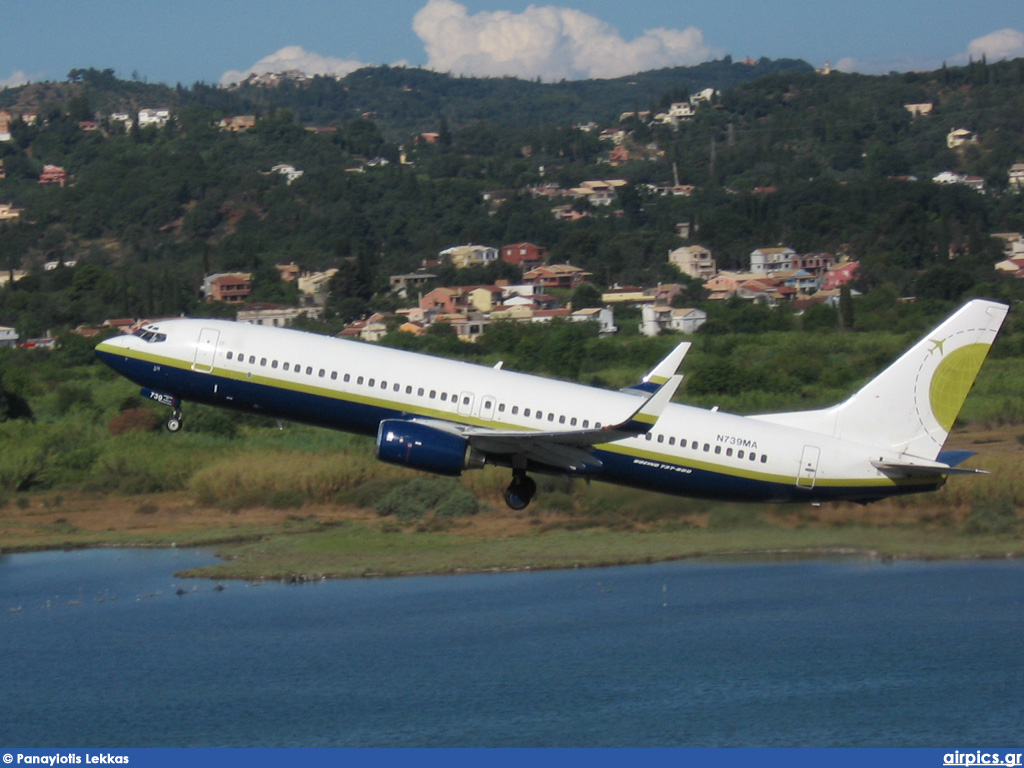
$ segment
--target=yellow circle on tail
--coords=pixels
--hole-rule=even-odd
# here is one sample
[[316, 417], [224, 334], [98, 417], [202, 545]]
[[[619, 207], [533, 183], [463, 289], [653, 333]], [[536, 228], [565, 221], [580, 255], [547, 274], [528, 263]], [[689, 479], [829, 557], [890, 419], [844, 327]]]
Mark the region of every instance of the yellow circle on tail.
[[970, 344], [955, 350], [942, 359], [932, 376], [929, 393], [931, 409], [936, 420], [946, 432], [950, 431], [985, 359], [989, 347], [985, 344]]

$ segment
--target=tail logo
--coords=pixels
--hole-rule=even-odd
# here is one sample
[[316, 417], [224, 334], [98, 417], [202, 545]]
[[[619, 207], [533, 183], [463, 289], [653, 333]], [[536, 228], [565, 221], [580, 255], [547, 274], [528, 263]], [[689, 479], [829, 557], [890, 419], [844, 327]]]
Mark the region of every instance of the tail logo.
[[[932, 414], [941, 427], [947, 432], [951, 430], [959, 412], [987, 355], [989, 344], [975, 343], [956, 348], [949, 355], [943, 357], [932, 375], [929, 390], [929, 398]], [[941, 342], [931, 339], [938, 347], [941, 352]]]

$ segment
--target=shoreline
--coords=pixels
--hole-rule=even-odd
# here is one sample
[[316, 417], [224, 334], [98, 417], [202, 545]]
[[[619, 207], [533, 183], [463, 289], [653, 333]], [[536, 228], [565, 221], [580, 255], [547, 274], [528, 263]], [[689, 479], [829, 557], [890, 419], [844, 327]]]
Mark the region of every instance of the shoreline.
[[[521, 573], [588, 568], [610, 568], [686, 561], [772, 563], [807, 561], [854, 560], [890, 564], [898, 562], [954, 562], [1024, 559], [1024, 541], [1019, 542], [1019, 548], [1005, 552], [983, 551], [941, 554], [906, 551], [895, 554], [853, 546], [796, 547], [683, 552], [675, 555], [553, 564], [540, 563], [516, 566], [499, 565], [468, 567], [455, 565], [434, 569], [363, 570], [357, 573], [268, 573], [247, 570], [235, 573], [221, 572], [221, 568], [233, 562], [231, 557], [216, 550], [219, 543], [198, 541], [182, 546], [175, 544], [117, 542], [113, 543], [84, 543], [72, 545], [28, 547], [0, 547], [0, 556], [57, 551], [70, 552], [92, 549], [209, 549], [222, 563], [177, 571], [172, 574], [175, 578], [204, 579], [208, 581], [275, 582], [294, 585], [332, 580]], [[248, 541], [239, 539], [230, 543], [240, 544]]]

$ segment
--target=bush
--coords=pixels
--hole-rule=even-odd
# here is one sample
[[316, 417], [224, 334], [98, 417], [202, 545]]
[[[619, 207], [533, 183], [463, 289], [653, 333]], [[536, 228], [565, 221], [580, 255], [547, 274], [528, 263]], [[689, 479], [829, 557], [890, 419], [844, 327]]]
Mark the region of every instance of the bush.
[[305, 502], [304, 496], [301, 492], [294, 490], [279, 490], [272, 493], [267, 501], [267, 506], [273, 509], [292, 509], [302, 507]]
[[404, 521], [422, 518], [432, 512], [436, 518], [452, 518], [475, 514], [479, 511], [479, 505], [476, 499], [455, 481], [443, 478], [418, 477], [395, 486], [376, 503], [376, 512], [382, 516], [393, 515]]
[[122, 412], [108, 423], [108, 431], [112, 436], [116, 436], [135, 431], [154, 431], [160, 427], [160, 422], [154, 411], [144, 408], [132, 408]]
[[77, 408], [85, 410], [95, 410], [95, 404], [92, 391], [87, 385], [74, 382], [66, 382], [59, 385], [56, 390], [56, 410], [61, 415], [65, 415]]
[[964, 528], [965, 532], [976, 534], [998, 534], [1013, 533], [1021, 529], [1021, 521], [1018, 517], [1014, 506], [1008, 499], [995, 497], [996, 498], [976, 498], [973, 505], [973, 509], [964, 522]]
[[708, 518], [707, 530], [734, 530], [766, 527], [766, 522], [759, 511], [751, 506], [742, 507], [738, 506], [734, 507], [730, 506], [712, 511]]

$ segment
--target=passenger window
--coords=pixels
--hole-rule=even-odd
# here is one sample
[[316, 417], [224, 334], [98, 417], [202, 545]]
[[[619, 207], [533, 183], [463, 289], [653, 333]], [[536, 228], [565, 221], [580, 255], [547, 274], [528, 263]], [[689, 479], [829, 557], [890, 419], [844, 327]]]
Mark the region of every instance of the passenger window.
[[543, 420], [543, 412], [539, 411], [537, 411], [535, 415], [536, 419], [539, 420]]
[[647, 441], [651, 441], [652, 440], [652, 436], [650, 432], [649, 432], [645, 434], [644, 437]]
[[330, 375], [331, 380], [337, 380], [338, 378], [338, 374], [336, 371], [332, 371], [331, 376]]
[[518, 415], [519, 411], [519, 407], [517, 406], [513, 406], [510, 412], [514, 415]]
[[687, 439], [680, 439], [679, 443], [681, 448], [686, 448], [687, 446]]
[[370, 378], [367, 383], [370, 388], [371, 386], [371, 388], [375, 386], [375, 380], [374, 378]]
[[720, 455], [722, 451], [721, 450], [721, 446], [716, 445], [714, 451], [715, 455]]
[[343, 381], [347, 383], [350, 382], [351, 378], [350, 374], [345, 373], [347, 374], [344, 374]]
[[663, 443], [664, 441], [664, 435], [660, 434], [657, 437], [657, 442], [659, 443]]
[[436, 399], [437, 394], [436, 390], [431, 390], [429, 395], [430, 399]]
[[362, 376], [358, 376], [356, 381], [357, 385], [362, 385], [364, 381], [364, 379]]
[[250, 355], [249, 358], [249, 363], [251, 364], [255, 364], [256, 360], [255, 356], [254, 355]]
[[326, 376], [326, 370], [324, 369], [320, 369], [318, 373], [318, 377], [323, 378]]
[[312, 375], [313, 373], [313, 369], [311, 366], [307, 366], [306, 369], [306, 375]]
[[400, 384], [396, 383], [393, 386], [393, 391], [397, 393], [401, 390]]
[[726, 456], [731, 457], [733, 454], [733, 449], [731, 448], [727, 448], [726, 452]]
[[441, 399], [443, 402], [447, 402], [448, 396], [446, 395], [448, 394], [443, 392], [441, 395]]
[[260, 363], [261, 366], [264, 367], [267, 365], [268, 360], [264, 357], [265, 358], [261, 358]]
[[284, 362], [282, 367], [283, 367], [284, 372], [285, 370], [286, 372], [290, 370], [290, 365], [288, 362]]
[[756, 459], [756, 454], [752, 452], [751, 452], [749, 456], [749, 460], [751, 461], [755, 461]]
[[704, 453], [705, 452], [709, 452], [710, 450], [710, 445], [706, 443], [703, 446]]
[[386, 381], [382, 380], [381, 383], [381, 389], [382, 389], [386, 390], [388, 385]]
[[760, 461], [762, 462], [760, 463], [766, 463], [767, 461], [767, 456], [765, 455], [761, 455]]
[[410, 386], [412, 385], [407, 385], [405, 389], [405, 393], [411, 395], [414, 389]]
[[500, 413], [504, 413], [505, 411], [505, 405], [506, 404], [502, 403], [498, 405], [498, 412]]
[[273, 369], [277, 369], [278, 367], [278, 362], [277, 360], [273, 360], [271, 364], [271, 366]]
[[552, 413], [548, 413], [547, 418], [547, 419], [549, 422], [553, 422], [554, 420], [554, 414]]
[[525, 409], [524, 410], [524, 415], [525, 417], [529, 417], [531, 414], [531, 409], [527, 408]]
[[420, 396], [420, 397], [424, 396], [425, 391], [424, 388], [419, 388], [417, 392], [418, 396]]
[[588, 429], [589, 427], [589, 420], [585, 420], [582, 422], [582, 426], [584, 429]]
[[668, 444], [674, 446], [676, 441], [676, 438], [674, 437], [670, 437], [668, 442], [670, 443]]
[[559, 416], [559, 423], [561, 424], [565, 424], [566, 422], [566, 418], [563, 414], [562, 416]]
[[743, 450], [739, 450], [737, 456], [738, 459], [743, 459], [745, 456], [745, 451]]
[[233, 358], [233, 352], [229, 351], [228, 351], [226, 355], [226, 359], [228, 360], [232, 360]]

